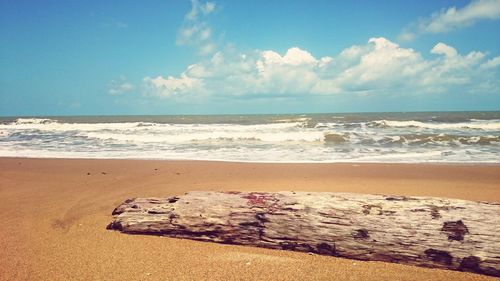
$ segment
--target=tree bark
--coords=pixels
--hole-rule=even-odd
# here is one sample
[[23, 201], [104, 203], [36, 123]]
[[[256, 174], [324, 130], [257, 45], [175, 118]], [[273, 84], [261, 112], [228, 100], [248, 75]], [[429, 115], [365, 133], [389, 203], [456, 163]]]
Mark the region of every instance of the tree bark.
[[142, 198], [128, 199], [113, 211], [114, 220], [108, 227], [125, 233], [159, 235], [173, 237], [314, 253], [361, 260], [393, 262], [411, 265], [465, 271], [495, 276], [500, 276], [500, 203], [493, 203], [439, 198], [392, 196], [338, 193], [278, 192], [190, 192], [182, 196], [166, 198]]

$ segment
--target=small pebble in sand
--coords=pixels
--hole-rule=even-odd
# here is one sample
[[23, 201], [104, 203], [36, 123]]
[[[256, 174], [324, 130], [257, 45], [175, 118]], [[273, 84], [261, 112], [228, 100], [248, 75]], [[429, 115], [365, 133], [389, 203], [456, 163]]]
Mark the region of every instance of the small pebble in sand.
[[150, 276], [152, 274], [150, 273], [146, 273], [146, 276]]
[[92, 173], [88, 172], [87, 175], [90, 175]]
[[101, 174], [106, 175], [108, 173], [104, 172], [101, 172]]
[[251, 265], [251, 262], [250, 261], [246, 263], [247, 266]]

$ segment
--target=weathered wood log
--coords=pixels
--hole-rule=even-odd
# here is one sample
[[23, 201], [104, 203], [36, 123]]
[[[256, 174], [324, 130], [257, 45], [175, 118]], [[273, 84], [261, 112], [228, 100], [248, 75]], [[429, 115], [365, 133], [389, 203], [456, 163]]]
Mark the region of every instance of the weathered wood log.
[[500, 277], [500, 204], [440, 198], [369, 195], [342, 193], [268, 192], [190, 192], [182, 196], [166, 198], [144, 198], [128, 199], [113, 211], [114, 220], [108, 227], [125, 233], [161, 235], [207, 241], [300, 251], [363, 260], [393, 262], [411, 265], [466, 271]]

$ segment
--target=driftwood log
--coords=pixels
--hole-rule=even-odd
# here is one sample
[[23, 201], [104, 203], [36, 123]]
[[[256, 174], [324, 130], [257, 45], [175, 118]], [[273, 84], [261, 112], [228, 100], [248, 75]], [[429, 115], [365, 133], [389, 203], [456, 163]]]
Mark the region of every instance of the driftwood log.
[[166, 198], [142, 198], [128, 199], [113, 211], [114, 220], [108, 227], [125, 233], [158, 235], [207, 241], [307, 252], [363, 260], [393, 262], [411, 265], [465, 271], [500, 277], [500, 204], [440, 198], [391, 196], [338, 193], [276, 192], [189, 192], [182, 196]]

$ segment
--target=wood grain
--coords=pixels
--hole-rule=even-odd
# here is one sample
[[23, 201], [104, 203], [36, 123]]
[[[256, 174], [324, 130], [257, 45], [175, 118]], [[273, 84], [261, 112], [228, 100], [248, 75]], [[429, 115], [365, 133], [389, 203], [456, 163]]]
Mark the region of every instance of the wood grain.
[[148, 234], [233, 244], [299, 251], [362, 260], [392, 262], [419, 266], [465, 271], [500, 277], [500, 203], [478, 202], [454, 199], [339, 193], [275, 192], [219, 192], [201, 191], [187, 193], [183, 196], [164, 198], [142, 198], [128, 199], [113, 211], [114, 219], [107, 228], [131, 234]]

